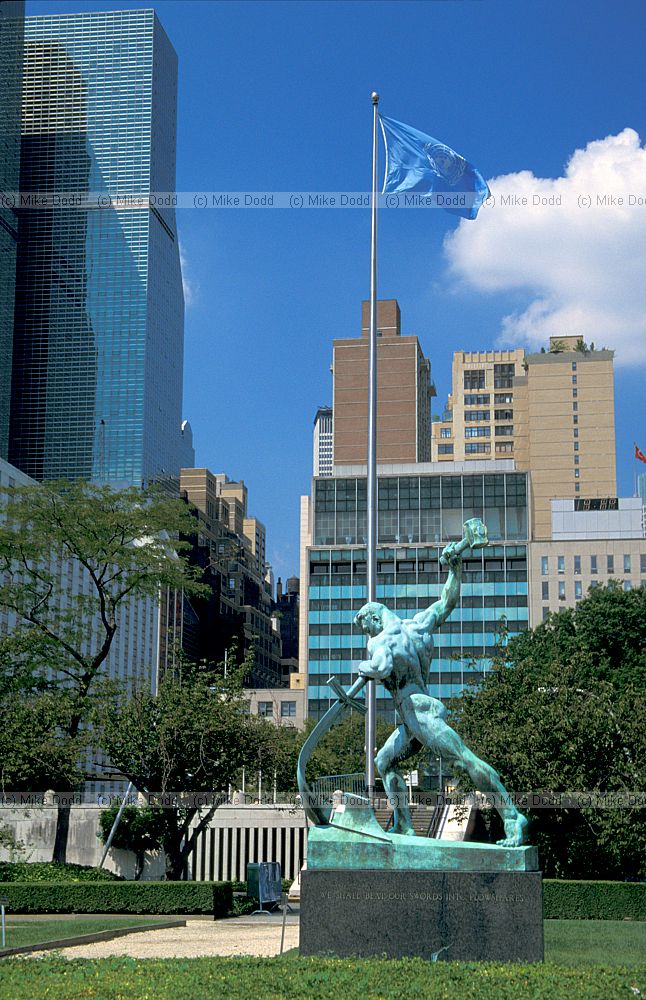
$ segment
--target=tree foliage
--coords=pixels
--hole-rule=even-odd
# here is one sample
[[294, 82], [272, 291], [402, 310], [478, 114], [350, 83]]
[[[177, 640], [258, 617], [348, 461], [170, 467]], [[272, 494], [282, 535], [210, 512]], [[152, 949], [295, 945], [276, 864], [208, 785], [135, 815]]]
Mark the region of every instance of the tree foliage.
[[[194, 521], [184, 504], [159, 492], [145, 492], [132, 488], [120, 491], [81, 482], [56, 482], [13, 487], [3, 490], [2, 520], [0, 524], [0, 608], [12, 615], [16, 624], [0, 644], [0, 741], [3, 787], [42, 789], [53, 786], [70, 788], [83, 780], [78, 760], [86, 750], [87, 734], [81, 736], [82, 726], [89, 716], [92, 694], [110, 653], [120, 622], [121, 610], [132, 598], [157, 595], [161, 586], [200, 592], [194, 573], [183, 558], [180, 534], [194, 531]], [[60, 808], [54, 859], [65, 860], [68, 811]]]
[[[119, 610], [132, 596], [157, 596], [160, 586], [198, 590], [194, 573], [178, 554], [186, 545], [178, 540], [181, 530], [194, 530], [193, 520], [182, 502], [158, 492], [143, 493], [135, 487], [121, 491], [81, 482], [53, 482], [5, 489], [4, 519], [0, 525], [0, 607], [15, 614], [17, 624], [13, 634], [5, 641], [14, 655], [22, 642], [23, 652], [17, 662], [28, 662], [32, 673], [62, 680], [78, 702], [70, 722], [72, 736], [78, 730], [83, 714], [83, 704], [93, 682], [109, 654], [119, 623]], [[77, 568], [83, 576], [86, 586], [71, 588], [68, 578]]]
[[[139, 880], [143, 872], [145, 852], [157, 850], [163, 842], [165, 830], [163, 809], [146, 806], [127, 805], [123, 810], [111, 842], [111, 847], [131, 851], [136, 855], [134, 880]], [[115, 805], [103, 810], [99, 816], [99, 836], [103, 844], [106, 844], [119, 811], [119, 805]]]
[[167, 674], [155, 695], [143, 689], [119, 700], [108, 697], [96, 713], [95, 720], [101, 734], [101, 740], [112, 762], [141, 792], [150, 794], [152, 803], [163, 804], [163, 831], [160, 839], [166, 853], [168, 878], [182, 879], [186, 863], [199, 833], [209, 821], [220, 802], [226, 800], [229, 786], [238, 783], [243, 766], [272, 773], [280, 731], [264, 719], [250, 715], [240, 682], [247, 664], [237, 672], [229, 669], [227, 676], [209, 669], [184, 667], [180, 675]]
[[[471, 689], [453, 704], [455, 726], [472, 749], [499, 770], [507, 789], [518, 793], [571, 792], [642, 794], [646, 793], [646, 739], [643, 722], [646, 706], [643, 648], [645, 619], [640, 616], [645, 594], [641, 591], [624, 592], [615, 585], [595, 589], [576, 607], [551, 616], [537, 628], [512, 638], [503, 656], [479, 686]], [[538, 844], [544, 871], [558, 877], [619, 877], [646, 875], [646, 824], [641, 811], [633, 808], [530, 809], [534, 842]]]

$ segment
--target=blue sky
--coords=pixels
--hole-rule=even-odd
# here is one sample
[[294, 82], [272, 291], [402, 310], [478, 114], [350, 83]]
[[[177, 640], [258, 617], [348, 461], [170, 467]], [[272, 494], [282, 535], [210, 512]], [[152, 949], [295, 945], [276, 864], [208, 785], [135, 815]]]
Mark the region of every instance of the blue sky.
[[[616, 350], [616, 410], [619, 493], [633, 493], [633, 440], [646, 450], [642, 385], [646, 367], [646, 150], [646, 107], [643, 96], [643, 43], [646, 7], [638, 2], [537, 4], [520, 2], [351, 3], [71, 2], [27, 2], [27, 14], [154, 6], [179, 56], [178, 191], [359, 191], [369, 189], [373, 88], [381, 92], [381, 111], [444, 140], [477, 164], [496, 193], [563, 195], [575, 208], [522, 210], [513, 215], [494, 208], [470, 224], [437, 210], [383, 211], [380, 220], [379, 295], [400, 300], [403, 333], [416, 333], [432, 363], [439, 412], [449, 389], [452, 351], [489, 349], [501, 341], [537, 348], [552, 330], [572, 330]], [[182, 210], [177, 214], [187, 287], [184, 410], [194, 429], [197, 464], [246, 480], [252, 513], [267, 524], [269, 556], [277, 576], [298, 574], [299, 495], [309, 490], [313, 417], [318, 405], [331, 401], [331, 339], [358, 334], [361, 300], [369, 294], [369, 210]], [[576, 206], [576, 195], [605, 193], [644, 196], [643, 206], [588, 210]], [[564, 169], [577, 149], [582, 151], [564, 176]]]

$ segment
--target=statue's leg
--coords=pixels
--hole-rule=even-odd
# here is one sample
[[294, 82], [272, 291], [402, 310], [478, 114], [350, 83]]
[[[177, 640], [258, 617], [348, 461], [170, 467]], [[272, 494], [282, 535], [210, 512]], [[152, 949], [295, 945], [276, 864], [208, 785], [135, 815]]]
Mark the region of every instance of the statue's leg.
[[408, 725], [415, 737], [426, 745], [431, 747], [459, 768], [467, 771], [478, 791], [495, 794], [500, 804], [497, 807], [504, 823], [505, 837], [497, 842], [502, 846], [516, 847], [522, 845], [526, 840], [528, 821], [509, 800], [509, 796], [498, 774], [495, 769], [475, 755], [465, 744], [459, 735], [440, 717], [430, 712], [419, 711], [420, 705], [415, 713], [415, 726]]
[[402, 774], [396, 767], [397, 762], [407, 756], [411, 749], [411, 740], [403, 724], [393, 732], [375, 758], [375, 762], [382, 779], [389, 801], [393, 806], [394, 818], [393, 833], [414, 835], [408, 801], [407, 786]]

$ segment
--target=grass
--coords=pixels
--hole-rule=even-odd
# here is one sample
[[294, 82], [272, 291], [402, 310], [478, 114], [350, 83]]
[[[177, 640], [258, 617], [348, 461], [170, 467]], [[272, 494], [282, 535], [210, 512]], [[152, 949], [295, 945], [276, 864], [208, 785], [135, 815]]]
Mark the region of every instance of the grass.
[[6, 936], [5, 947], [11, 948], [56, 941], [96, 932], [121, 928], [148, 925], [162, 920], [151, 916], [118, 916], [106, 915], [98, 917], [73, 917], [66, 919], [49, 918], [22, 920], [18, 917], [12, 918], [8, 916], [6, 922]]
[[589, 964], [610, 966], [619, 965], [630, 965], [636, 962], [646, 963], [646, 922], [571, 919], [567, 920], [548, 920], [544, 922], [546, 960], [561, 965]]
[[493, 963], [440, 962], [434, 965], [421, 960], [348, 960], [309, 958], [218, 958], [137, 960], [125, 958], [68, 961], [59, 957], [28, 961], [7, 959], [0, 961], [0, 995], [17, 1000], [69, 1000], [88, 997], [97, 1000], [207, 1000], [270, 1000], [438, 1000], [613, 1000], [618, 997], [627, 1000], [646, 993], [646, 966], [561, 966], [550, 963], [534, 966]]
[[[646, 996], [646, 922], [575, 920], [550, 920], [545, 922], [546, 963], [532, 966], [496, 963], [440, 962], [434, 965], [418, 959], [400, 961], [302, 958], [295, 954], [278, 958], [219, 958], [135, 960], [123, 957], [97, 960], [67, 960], [58, 956], [36, 960], [0, 959], [0, 995], [17, 1000], [70, 1000], [87, 997], [99, 1000], [208, 1000], [249, 1000], [302, 1000], [336, 998], [355, 1000], [571, 1000], [610, 1000]], [[78, 925], [133, 926], [137, 917], [109, 918], [26, 921], [20, 929], [55, 926], [57, 935]]]

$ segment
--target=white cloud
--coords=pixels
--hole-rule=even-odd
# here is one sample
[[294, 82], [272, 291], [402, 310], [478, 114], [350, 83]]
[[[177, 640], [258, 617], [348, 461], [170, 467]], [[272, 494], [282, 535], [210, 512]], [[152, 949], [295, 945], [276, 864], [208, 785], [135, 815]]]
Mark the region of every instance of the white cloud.
[[537, 178], [529, 171], [500, 176], [489, 181], [494, 205], [482, 207], [476, 222], [465, 221], [444, 240], [452, 275], [465, 284], [483, 292], [526, 292], [530, 303], [517, 312], [502, 317], [499, 345], [547, 346], [549, 336], [579, 335], [589, 342], [616, 349], [617, 364], [646, 362], [646, 153], [635, 130], [627, 128], [617, 135], [593, 142], [573, 154], [561, 178], [550, 179]]
[[198, 287], [196, 283], [190, 276], [190, 270], [185, 249], [180, 241], [179, 248], [180, 263], [181, 269], [184, 298], [186, 309], [194, 304], [196, 300], [198, 291]]

